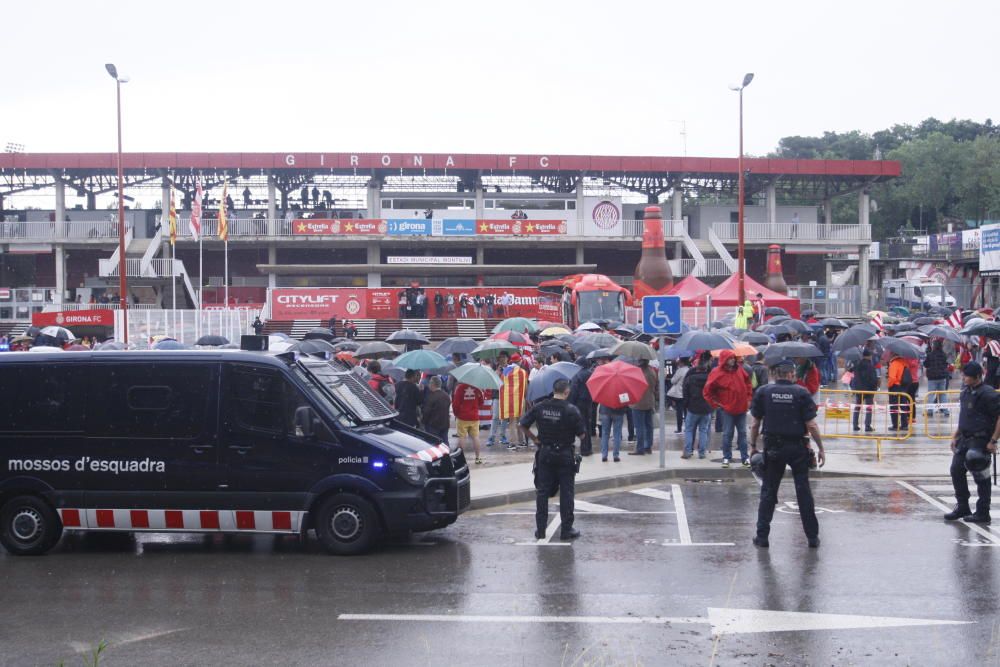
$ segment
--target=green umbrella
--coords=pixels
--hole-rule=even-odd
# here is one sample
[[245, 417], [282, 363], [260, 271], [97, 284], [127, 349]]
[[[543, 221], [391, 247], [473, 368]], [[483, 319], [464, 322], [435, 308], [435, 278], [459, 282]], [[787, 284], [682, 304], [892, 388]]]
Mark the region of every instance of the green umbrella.
[[472, 350], [470, 354], [473, 358], [478, 360], [485, 359], [496, 359], [500, 354], [504, 353], [509, 355], [519, 350], [516, 346], [504, 340], [487, 340]]
[[418, 349], [404, 353], [394, 360], [395, 366], [403, 369], [420, 370], [429, 370], [441, 368], [448, 364], [447, 359], [435, 351]]
[[493, 328], [492, 333], [497, 333], [510, 330], [522, 333], [533, 333], [538, 331], [538, 325], [532, 320], [522, 317], [512, 317], [503, 320]]
[[502, 382], [500, 378], [491, 368], [475, 362], [470, 362], [457, 367], [449, 372], [459, 382], [484, 390], [498, 390], [502, 387]]
[[652, 347], [642, 342], [641, 341], [624, 341], [619, 343], [610, 349], [610, 353], [615, 356], [621, 356], [638, 359], [656, 360], [656, 354]]

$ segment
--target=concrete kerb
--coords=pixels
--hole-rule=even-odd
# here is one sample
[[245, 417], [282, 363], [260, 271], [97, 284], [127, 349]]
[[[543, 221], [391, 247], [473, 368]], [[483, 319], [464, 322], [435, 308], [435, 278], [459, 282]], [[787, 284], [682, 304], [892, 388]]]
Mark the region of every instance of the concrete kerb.
[[[633, 486], [677, 479], [706, 480], [731, 480], [752, 478], [751, 473], [740, 467], [727, 469], [716, 468], [674, 469], [658, 469], [628, 473], [578, 481], [575, 486], [575, 492], [581, 493]], [[536, 495], [535, 488], [521, 488], [507, 492], [487, 495], [472, 498], [470, 510], [478, 510], [513, 504], [533, 501]], [[827, 471], [819, 470], [810, 472], [811, 479], [861, 477], [870, 478], [903, 476], [910, 477], [914, 475], [894, 475], [840, 471]]]

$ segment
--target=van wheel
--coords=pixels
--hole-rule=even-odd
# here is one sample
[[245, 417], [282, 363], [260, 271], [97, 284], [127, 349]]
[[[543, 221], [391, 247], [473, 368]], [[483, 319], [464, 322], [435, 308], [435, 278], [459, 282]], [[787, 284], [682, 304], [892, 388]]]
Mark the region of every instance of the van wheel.
[[325, 500], [318, 509], [315, 520], [315, 530], [320, 541], [329, 552], [339, 555], [353, 555], [363, 553], [371, 547], [380, 531], [375, 510], [368, 501], [354, 494], [348, 493], [339, 493]]
[[46, 502], [34, 496], [19, 496], [5, 503], [0, 511], [0, 542], [8, 552], [14, 555], [38, 555], [47, 551], [57, 543], [62, 533], [62, 525], [57, 515]]

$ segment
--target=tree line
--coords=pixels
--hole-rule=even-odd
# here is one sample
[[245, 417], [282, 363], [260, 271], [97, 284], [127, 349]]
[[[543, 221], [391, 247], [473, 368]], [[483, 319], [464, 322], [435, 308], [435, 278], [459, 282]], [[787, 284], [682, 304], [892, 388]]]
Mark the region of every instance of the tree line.
[[[789, 136], [781, 139], [776, 150], [769, 157], [792, 159], [841, 159], [860, 160], [883, 159], [900, 161], [902, 176], [874, 186], [870, 192], [875, 205], [870, 217], [874, 239], [883, 239], [905, 233], [935, 233], [947, 231], [949, 222], [956, 231], [985, 221], [1000, 219], [1000, 128], [989, 119], [982, 123], [970, 120], [942, 121], [929, 117], [917, 125], [898, 124], [871, 134], [855, 131], [843, 133], [827, 132], [817, 137]], [[857, 220], [856, 199], [842, 197], [834, 201], [834, 221], [849, 223]]]

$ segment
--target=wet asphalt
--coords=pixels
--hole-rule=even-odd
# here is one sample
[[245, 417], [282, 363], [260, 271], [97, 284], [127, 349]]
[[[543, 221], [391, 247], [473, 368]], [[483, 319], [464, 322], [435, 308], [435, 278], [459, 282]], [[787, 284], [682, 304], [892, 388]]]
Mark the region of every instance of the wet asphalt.
[[[686, 481], [583, 495], [575, 524], [584, 534], [571, 547], [534, 541], [532, 506], [516, 505], [466, 514], [451, 528], [383, 546], [364, 557], [339, 558], [326, 555], [313, 539], [236, 536], [92, 534], [67, 536], [51, 554], [29, 559], [0, 554], [0, 665], [77, 665], [101, 641], [109, 642], [100, 665], [950, 665], [1000, 665], [1000, 545], [1000, 530], [979, 534], [962, 525], [944, 524], [940, 510], [906, 486], [893, 480], [841, 479], [814, 482], [823, 542], [819, 550], [808, 549], [793, 506], [776, 513], [767, 551], [751, 546], [758, 488], [750, 477], [734, 481]], [[975, 623], [885, 628], [870, 619], [851, 619], [846, 629], [824, 629], [826, 616], [796, 616], [791, 629], [776, 631], [767, 618], [744, 622], [748, 613], [718, 610], [759, 610], [956, 621]], [[933, 499], [949, 496], [944, 478], [907, 481]], [[790, 478], [783, 484], [780, 503], [795, 501]], [[342, 614], [375, 616], [345, 620]], [[724, 617], [742, 617], [727, 626]]]

